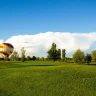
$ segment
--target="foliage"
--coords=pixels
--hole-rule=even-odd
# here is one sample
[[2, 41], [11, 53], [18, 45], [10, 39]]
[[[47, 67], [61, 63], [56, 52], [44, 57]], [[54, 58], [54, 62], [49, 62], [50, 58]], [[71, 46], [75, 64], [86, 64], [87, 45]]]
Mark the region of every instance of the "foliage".
[[62, 49], [62, 58], [65, 62], [65, 60], [66, 56], [65, 58], [66, 52], [66, 50], [64, 49]]
[[25, 51], [24, 46], [21, 50], [21, 61], [24, 62], [26, 58], [25, 59], [25, 55], [26, 49]]
[[84, 52], [82, 52], [79, 48], [73, 55], [73, 59], [75, 63], [82, 64], [86, 61], [84, 60], [85, 56]]
[[37, 57], [36, 60], [40, 60], [40, 57]]
[[34, 56], [33, 55], [32, 60], [36, 60], [36, 56]]
[[60, 60], [61, 60], [61, 49], [58, 49], [57, 52], [57, 59]]
[[14, 61], [14, 56], [13, 53], [10, 57], [10, 61]]
[[93, 50], [91, 54], [92, 58], [92, 60], [96, 61], [96, 50]]
[[25, 60], [25, 55], [23, 54], [21, 58], [21, 60], [23, 63], [26, 59]]
[[19, 61], [19, 56], [17, 51], [14, 51], [10, 58], [11, 61]]
[[9, 61], [9, 59], [7, 55], [4, 59], [5, 61]]
[[31, 60], [31, 57], [29, 56], [27, 56], [26, 60], [27, 58], [27, 61]]
[[48, 55], [48, 58], [54, 61], [57, 61], [55, 60], [60, 59], [60, 49], [57, 50], [55, 42], [54, 44], [53, 42], [51, 48], [47, 51]]
[[41, 57], [41, 59], [43, 62], [45, 58], [43, 57]]
[[92, 59], [91, 54], [86, 54], [85, 59], [85, 63], [89, 64], [90, 63]]

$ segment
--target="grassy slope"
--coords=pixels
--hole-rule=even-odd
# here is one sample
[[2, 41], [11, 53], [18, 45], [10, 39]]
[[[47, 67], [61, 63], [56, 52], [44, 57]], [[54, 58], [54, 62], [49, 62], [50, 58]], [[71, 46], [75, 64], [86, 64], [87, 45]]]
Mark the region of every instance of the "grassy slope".
[[39, 61], [35, 62], [23, 62], [25, 63], [17, 62], [3, 62], [5, 63], [0, 62], [0, 96], [96, 96], [96, 66], [94, 65], [83, 65], [69, 64], [65, 64], [62, 62], [42, 62]]

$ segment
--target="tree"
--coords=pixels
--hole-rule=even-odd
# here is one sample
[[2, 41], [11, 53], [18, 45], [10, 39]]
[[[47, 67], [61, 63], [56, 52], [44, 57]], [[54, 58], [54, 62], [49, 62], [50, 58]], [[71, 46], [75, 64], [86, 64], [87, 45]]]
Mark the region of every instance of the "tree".
[[18, 52], [14, 51], [10, 58], [11, 61], [18, 61], [19, 59], [19, 57]]
[[64, 49], [62, 49], [62, 59], [65, 61], [66, 50]]
[[26, 49], [25, 51], [24, 46], [21, 50], [21, 61], [24, 62], [25, 60], [25, 55]]
[[34, 56], [33, 55], [32, 60], [36, 60], [36, 56]]
[[40, 60], [40, 57], [37, 57], [36, 60]]
[[92, 60], [96, 61], [96, 50], [93, 50], [91, 54], [92, 58]]
[[85, 63], [89, 64], [90, 63], [92, 59], [91, 54], [86, 54], [85, 59]]
[[57, 52], [57, 59], [60, 60], [61, 60], [61, 49], [58, 49]]
[[41, 59], [43, 62], [45, 58], [43, 57]]
[[57, 60], [58, 53], [56, 48], [56, 44], [54, 43], [53, 42], [51, 48], [47, 51], [48, 55], [48, 58], [53, 60], [53, 61]]
[[14, 60], [17, 61], [19, 60], [19, 57], [18, 52], [14, 51], [13, 56], [14, 54]]
[[7, 55], [4, 59], [5, 61], [9, 61], [9, 59]]
[[73, 59], [75, 63], [81, 64], [85, 63], [84, 62], [85, 55], [84, 52], [82, 52], [79, 48], [73, 55]]
[[14, 61], [14, 54], [12, 54], [10, 58], [11, 61]]
[[26, 58], [28, 61], [31, 60], [30, 56], [26, 56], [28, 57]]

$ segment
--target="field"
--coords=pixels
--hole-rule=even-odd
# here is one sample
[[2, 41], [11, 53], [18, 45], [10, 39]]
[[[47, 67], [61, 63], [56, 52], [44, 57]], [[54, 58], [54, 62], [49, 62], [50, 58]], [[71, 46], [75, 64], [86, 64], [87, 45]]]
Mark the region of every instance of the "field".
[[21, 62], [0, 62], [0, 96], [96, 96], [96, 68], [95, 64], [87, 65], [80, 65], [72, 63], [57, 62], [49, 61], [31, 61], [27, 62], [27, 61], [23, 63]]

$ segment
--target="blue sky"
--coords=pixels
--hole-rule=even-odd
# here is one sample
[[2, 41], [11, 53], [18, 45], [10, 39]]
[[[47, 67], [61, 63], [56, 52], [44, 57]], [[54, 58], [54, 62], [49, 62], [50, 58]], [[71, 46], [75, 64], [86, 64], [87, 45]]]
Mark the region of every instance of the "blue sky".
[[96, 0], [0, 0], [0, 39], [6, 40], [12, 36], [22, 34], [22, 35], [27, 34], [37, 34], [37, 33], [50, 31], [55, 32], [79, 32], [77, 33], [84, 32], [95, 32], [96, 30]]

